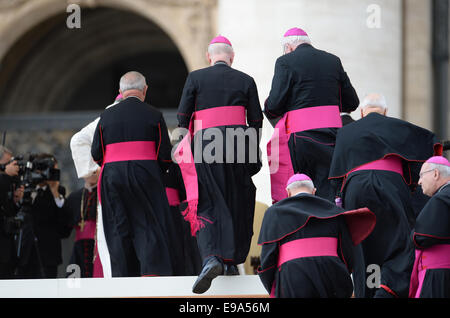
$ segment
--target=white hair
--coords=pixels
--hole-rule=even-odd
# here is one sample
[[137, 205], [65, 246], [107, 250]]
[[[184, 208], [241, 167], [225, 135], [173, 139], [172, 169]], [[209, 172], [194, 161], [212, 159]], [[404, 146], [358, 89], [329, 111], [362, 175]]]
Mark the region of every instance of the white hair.
[[364, 98], [360, 105], [361, 109], [363, 109], [369, 107], [375, 107], [383, 109], [387, 109], [387, 105], [385, 97], [381, 94], [369, 94], [364, 97]]
[[0, 145], [0, 160], [2, 159], [5, 154], [13, 155], [11, 154], [13, 154], [12, 151], [5, 147], [6, 146]]
[[428, 163], [430, 169], [428, 170], [432, 170], [437, 169], [439, 172], [441, 177], [445, 178], [450, 177], [450, 167], [449, 167], [445, 165], [438, 164], [432, 163]]
[[122, 93], [129, 90], [133, 90], [135, 89], [141, 91], [143, 91], [146, 85], [146, 80], [144, 76], [140, 73], [135, 71], [132, 71], [127, 73], [121, 77], [119, 86]]
[[311, 40], [310, 40], [309, 36], [286, 36], [288, 37], [283, 37], [282, 42], [282, 46], [284, 51], [287, 45], [287, 44], [294, 45], [298, 45], [304, 43], [311, 44]]
[[302, 181], [297, 181], [293, 182], [286, 187], [286, 190], [293, 190], [301, 188], [306, 188], [312, 191], [314, 190], [314, 183], [310, 180], [306, 180]]
[[208, 46], [208, 52], [211, 56], [221, 54], [226, 54], [230, 55], [233, 54], [234, 50], [233, 50], [232, 46], [229, 45], [225, 43], [213, 43]]

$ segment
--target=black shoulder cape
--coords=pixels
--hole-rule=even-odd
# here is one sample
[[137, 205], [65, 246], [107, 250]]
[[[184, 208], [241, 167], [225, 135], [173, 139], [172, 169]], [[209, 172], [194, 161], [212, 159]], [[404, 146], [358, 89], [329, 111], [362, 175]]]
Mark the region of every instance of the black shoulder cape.
[[375, 214], [366, 208], [359, 209], [350, 211], [346, 211], [327, 200], [313, 195], [303, 193], [298, 195], [285, 199], [273, 205], [266, 211], [257, 244], [261, 245], [276, 242], [306, 226], [308, 222], [311, 218], [326, 219], [337, 217], [341, 215], [344, 216], [350, 232], [354, 244], [357, 245], [369, 235], [375, 226], [376, 220]]

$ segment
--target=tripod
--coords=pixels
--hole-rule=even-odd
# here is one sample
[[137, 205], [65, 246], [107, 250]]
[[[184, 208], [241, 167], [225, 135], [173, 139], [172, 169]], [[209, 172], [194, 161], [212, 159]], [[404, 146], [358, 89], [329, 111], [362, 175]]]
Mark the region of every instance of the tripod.
[[34, 232], [33, 225], [33, 221], [31, 213], [32, 203], [32, 199], [31, 195], [34, 190], [26, 187], [24, 191], [24, 194], [21, 206], [15, 218], [16, 223], [18, 227], [18, 232], [15, 236], [16, 246], [16, 254], [19, 266], [17, 266], [15, 273], [16, 276], [20, 276], [20, 265], [23, 255], [22, 253], [24, 241], [23, 242], [24, 234], [24, 229], [26, 229], [33, 242], [33, 248], [36, 254], [37, 262], [38, 262], [39, 276], [41, 279], [46, 277], [39, 249], [39, 243], [37, 238]]

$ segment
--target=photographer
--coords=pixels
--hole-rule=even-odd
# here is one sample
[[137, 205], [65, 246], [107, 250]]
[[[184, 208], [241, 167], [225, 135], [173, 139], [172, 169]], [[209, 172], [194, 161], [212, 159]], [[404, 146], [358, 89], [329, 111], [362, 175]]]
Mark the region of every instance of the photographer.
[[64, 208], [65, 194], [65, 188], [60, 186], [59, 177], [59, 172], [57, 162], [53, 155], [45, 154], [41, 154], [33, 158], [33, 164], [36, 175], [43, 179], [34, 187], [31, 195], [32, 203], [28, 214], [24, 223], [23, 236], [21, 244], [21, 254], [17, 273], [20, 278], [57, 278], [57, 266], [62, 263], [61, 246], [61, 239], [70, 236], [71, 228], [67, 225], [68, 214]]
[[23, 187], [16, 187], [13, 178], [17, 176], [19, 171], [19, 167], [16, 161], [11, 161], [12, 157], [12, 152], [5, 147], [0, 145], [0, 279], [9, 279], [13, 277], [13, 272], [16, 260], [15, 256], [14, 235], [11, 227], [13, 218], [18, 210], [17, 202], [23, 197]]

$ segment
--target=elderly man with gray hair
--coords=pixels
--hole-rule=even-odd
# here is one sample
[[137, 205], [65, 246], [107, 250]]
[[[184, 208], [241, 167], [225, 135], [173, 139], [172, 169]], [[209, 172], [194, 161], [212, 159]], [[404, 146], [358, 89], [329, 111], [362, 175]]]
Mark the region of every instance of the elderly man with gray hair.
[[265, 213], [258, 242], [262, 246], [261, 257], [261, 265], [257, 272], [268, 293], [273, 297], [313, 298], [347, 298], [352, 296], [353, 286], [350, 276], [353, 264], [353, 245], [359, 244], [364, 238], [368, 236], [375, 225], [376, 220], [374, 214], [367, 209], [361, 209], [354, 211], [346, 211], [327, 200], [314, 195], [316, 190], [312, 181], [306, 174], [296, 174], [289, 179], [286, 186], [288, 197], [270, 207]]
[[[183, 214], [190, 223], [192, 234], [196, 236], [203, 263], [202, 270], [193, 286], [193, 293], [203, 293], [208, 290], [214, 278], [221, 274], [229, 275], [238, 273], [236, 265], [244, 263], [250, 248], [253, 226], [256, 189], [251, 178], [260, 170], [262, 165], [259, 152], [259, 137], [263, 119], [256, 84], [252, 77], [231, 67], [234, 60], [234, 52], [230, 41], [225, 36], [217, 36], [209, 43], [206, 57], [210, 66], [191, 72], [187, 77], [178, 109], [178, 116], [179, 127], [189, 128], [189, 132], [177, 148], [176, 157], [179, 149], [201, 159], [191, 163], [177, 161], [181, 170], [186, 190], [187, 198], [187, 207]], [[218, 147], [214, 147], [215, 156], [212, 160], [203, 156], [211, 153], [211, 146], [216, 145], [219, 138], [223, 141]], [[190, 137], [194, 137], [194, 152], [190, 150]]]
[[415, 249], [415, 261], [412, 272], [410, 284], [409, 297], [414, 298], [450, 298], [450, 180], [450, 162], [444, 157], [438, 155], [427, 160], [423, 165], [421, 169], [419, 183], [422, 187], [424, 193], [431, 197], [420, 213], [416, 221], [415, 227], [411, 236]]
[[[442, 147], [432, 132], [399, 119], [388, 117], [386, 99], [380, 94], [368, 94], [361, 103], [361, 119], [342, 128], [338, 132], [329, 175], [335, 185], [337, 195], [342, 198], [344, 209], [355, 209], [367, 207], [376, 214], [377, 224], [371, 235], [361, 244], [358, 256], [355, 261], [354, 281], [356, 297], [407, 297], [414, 250], [410, 243], [409, 235], [416, 219], [412, 204], [411, 192], [418, 184], [420, 164], [435, 153], [442, 152]], [[379, 280], [367, 284], [374, 272], [373, 265], [378, 266]]]
[[[284, 55], [276, 60], [271, 90], [264, 106], [264, 112], [269, 120], [281, 118], [276, 125], [274, 134], [270, 144], [279, 144], [280, 157], [285, 158], [279, 164], [280, 169], [271, 173], [272, 191], [272, 200], [275, 202], [287, 197], [283, 187], [286, 176], [301, 171], [309, 175], [317, 186], [317, 195], [334, 202], [334, 194], [328, 178], [328, 174], [336, 135], [338, 128], [342, 127], [341, 112], [351, 113], [358, 107], [359, 99], [338, 57], [332, 54], [316, 48], [311, 45], [311, 41], [307, 33], [299, 28], [292, 28], [285, 33], [282, 42]], [[272, 163], [279, 158], [273, 158], [268, 154]]]
[[171, 146], [165, 121], [160, 111], [144, 102], [147, 90], [146, 78], [138, 72], [127, 72], [120, 80], [120, 92], [123, 96], [123, 100], [113, 107], [107, 109], [102, 113], [94, 134], [91, 153], [93, 158], [102, 168], [99, 178], [98, 192], [103, 214], [104, 230], [111, 261], [112, 277], [143, 276], [162, 276], [173, 275], [175, 259], [172, 233], [174, 227], [162, 178], [163, 173], [171, 163]]

